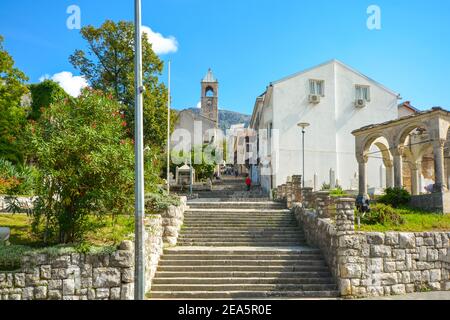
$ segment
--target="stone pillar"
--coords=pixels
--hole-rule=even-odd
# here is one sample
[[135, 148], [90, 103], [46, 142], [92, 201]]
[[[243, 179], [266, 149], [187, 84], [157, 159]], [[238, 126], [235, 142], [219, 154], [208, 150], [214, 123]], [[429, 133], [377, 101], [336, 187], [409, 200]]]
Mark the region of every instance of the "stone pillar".
[[292, 178], [290, 177], [289, 176], [286, 185], [286, 198], [287, 208], [290, 209], [293, 207], [294, 197], [293, 191], [293, 187]]
[[448, 154], [444, 154], [445, 165], [446, 179], [447, 188], [450, 188], [450, 159]]
[[312, 197], [313, 189], [311, 188], [306, 188], [302, 189], [303, 207], [306, 208], [311, 208], [313, 204], [312, 201]]
[[362, 196], [366, 196], [368, 192], [367, 187], [367, 163], [368, 159], [367, 156], [363, 156], [358, 159], [359, 171], [359, 195]]
[[393, 162], [391, 161], [385, 163], [386, 171], [386, 188], [393, 188], [394, 186], [394, 175]]
[[330, 172], [330, 189], [333, 190], [336, 188], [336, 177], [335, 172], [331, 167]]
[[302, 176], [300, 175], [296, 175], [292, 177], [293, 188], [293, 192], [294, 196], [293, 202], [300, 203], [302, 202]]
[[337, 232], [355, 232], [355, 199], [349, 198], [341, 198], [336, 200], [336, 211], [337, 209], [336, 218], [336, 228]]
[[403, 188], [403, 156], [404, 146], [398, 146], [393, 149], [394, 166], [394, 186], [398, 188]]
[[420, 193], [420, 182], [421, 178], [420, 176], [421, 162], [417, 162], [415, 163], [411, 163], [411, 167], [410, 165], [411, 171], [411, 180], [412, 184], [411, 188], [412, 192], [412, 195], [419, 195]]
[[316, 200], [315, 200], [318, 216], [320, 218], [330, 218], [329, 206], [331, 202], [330, 192], [328, 191], [320, 191], [316, 193]]
[[360, 259], [361, 253], [359, 241], [357, 234], [355, 231], [355, 225], [354, 221], [355, 217], [355, 200], [348, 198], [337, 199], [336, 208], [337, 212], [336, 219], [337, 253], [337, 275], [339, 290], [342, 297], [350, 297], [358, 294], [354, 288], [353, 280], [359, 282], [363, 276], [366, 269], [364, 262], [364, 259]]
[[379, 187], [382, 189], [386, 188], [386, 169], [384, 165], [382, 164], [380, 167], [380, 173], [379, 180], [380, 178], [380, 183]]
[[444, 173], [445, 173], [444, 168], [445, 170], [444, 163], [444, 152], [445, 140], [440, 139], [440, 140], [434, 142], [433, 145], [433, 150], [435, 161], [435, 179], [434, 192], [438, 192], [441, 193], [446, 191], [447, 189]]
[[317, 192], [319, 188], [318, 175], [316, 172], [314, 175], [313, 185], [313, 189], [314, 193], [316, 190]]

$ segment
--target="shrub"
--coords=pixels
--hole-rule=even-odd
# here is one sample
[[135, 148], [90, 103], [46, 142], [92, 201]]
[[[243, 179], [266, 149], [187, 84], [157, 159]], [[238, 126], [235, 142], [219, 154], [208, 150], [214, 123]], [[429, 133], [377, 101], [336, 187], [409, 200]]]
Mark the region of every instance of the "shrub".
[[146, 194], [146, 210], [151, 211], [148, 213], [157, 213], [166, 210], [171, 206], [179, 206], [181, 203], [179, 197], [168, 194], [165, 190], [161, 189], [157, 192]]
[[393, 206], [391, 207], [397, 208], [403, 206], [408, 205], [411, 199], [411, 196], [408, 191], [403, 188], [399, 188], [398, 187], [394, 188], [387, 188], [385, 191], [385, 195], [384, 195], [379, 198], [378, 202], [383, 204]]
[[69, 243], [82, 241], [87, 227], [87, 218], [89, 214], [101, 215], [109, 213], [113, 215], [131, 211], [133, 200], [134, 178], [134, 156], [132, 139], [127, 138], [128, 128], [120, 111], [121, 105], [104, 93], [87, 89], [79, 97], [60, 99], [44, 110], [38, 121], [29, 125], [28, 130], [30, 152], [34, 157], [39, 169], [36, 191], [37, 198], [33, 215], [33, 231], [46, 242]]
[[34, 187], [34, 182], [36, 175], [36, 169], [30, 167], [17, 165], [17, 167], [10, 162], [0, 158], [0, 194], [15, 195], [32, 195]]
[[392, 207], [388, 205], [381, 204], [377, 204], [371, 207], [371, 211], [367, 213], [364, 217], [361, 217], [361, 221], [363, 224], [372, 225], [379, 224], [384, 225], [388, 224], [397, 225], [401, 225], [405, 223], [405, 219]]
[[321, 189], [321, 191], [327, 191], [331, 189], [331, 185], [326, 183], [323, 183]]
[[331, 190], [330, 195], [332, 197], [344, 197], [349, 195], [340, 187], [337, 188], [333, 190]]

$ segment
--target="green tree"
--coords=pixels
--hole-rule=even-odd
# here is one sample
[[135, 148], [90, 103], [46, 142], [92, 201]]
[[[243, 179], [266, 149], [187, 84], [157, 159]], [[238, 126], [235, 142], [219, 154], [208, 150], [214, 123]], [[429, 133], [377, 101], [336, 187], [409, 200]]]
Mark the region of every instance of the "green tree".
[[43, 109], [49, 107], [53, 103], [59, 99], [63, 98], [68, 97], [68, 94], [61, 88], [59, 84], [51, 80], [46, 80], [40, 83], [29, 85], [29, 89], [31, 93], [32, 102], [31, 107], [31, 111], [29, 115], [29, 119], [34, 120], [38, 120], [41, 114]]
[[[90, 83], [93, 88], [112, 93], [116, 99], [122, 103], [128, 124], [134, 124], [134, 102], [135, 98], [134, 69], [134, 23], [124, 21], [116, 22], [108, 20], [98, 28], [91, 25], [81, 28], [81, 34], [87, 43], [87, 51], [77, 50], [70, 57], [70, 62]], [[146, 34], [143, 34], [143, 80], [146, 90], [144, 94], [144, 134], [145, 144], [157, 146], [162, 150], [166, 146], [167, 126], [167, 91], [163, 83], [159, 79], [163, 69], [163, 63], [154, 52]], [[176, 118], [175, 113], [172, 113], [172, 124]], [[131, 136], [135, 132], [130, 132]]]
[[202, 145], [194, 146], [189, 155], [189, 152], [174, 150], [171, 153], [172, 164], [171, 165], [171, 172], [175, 173], [176, 167], [181, 166], [185, 163], [188, 164], [192, 163], [195, 171], [196, 176], [198, 180], [206, 180], [213, 177], [216, 167], [216, 166], [222, 162], [216, 160], [216, 154], [220, 159], [222, 156], [222, 151], [219, 147], [212, 145], [204, 144], [206, 145]]
[[127, 137], [126, 124], [120, 111], [120, 104], [105, 93], [87, 89], [79, 97], [60, 99], [44, 110], [38, 121], [28, 125], [29, 151], [34, 155], [39, 172], [36, 187], [36, 194], [38, 198], [33, 215], [33, 229], [46, 242], [71, 243], [83, 240], [88, 215], [117, 214], [130, 212], [133, 203], [134, 169], [133, 141]]
[[3, 158], [15, 164], [23, 163], [23, 156], [20, 150], [20, 137], [26, 122], [26, 109], [21, 104], [22, 98], [28, 91], [25, 83], [28, 79], [24, 73], [14, 66], [15, 62], [3, 46], [3, 37], [0, 35], [0, 158]]

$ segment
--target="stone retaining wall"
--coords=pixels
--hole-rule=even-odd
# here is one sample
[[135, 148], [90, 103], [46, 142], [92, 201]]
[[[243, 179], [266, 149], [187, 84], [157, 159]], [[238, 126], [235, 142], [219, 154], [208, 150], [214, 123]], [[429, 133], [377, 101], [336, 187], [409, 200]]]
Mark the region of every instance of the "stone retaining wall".
[[[65, 253], [58, 254], [40, 253], [27, 254], [23, 257], [21, 270], [14, 272], [0, 272], [0, 300], [132, 300], [134, 296], [134, 245], [132, 241], [124, 241], [113, 253], [95, 254]], [[145, 240], [147, 249], [146, 264], [147, 287], [149, 290], [151, 281], [156, 271], [157, 264], [163, 249], [162, 234], [162, 218], [157, 215], [146, 220], [146, 235]]]
[[[130, 241], [123, 241], [113, 253], [93, 254], [67, 253], [54, 254], [34, 253], [23, 256], [21, 270], [14, 272], [0, 272], [0, 300], [132, 300], [134, 296], [134, 243]], [[178, 207], [170, 207], [164, 214], [148, 216], [145, 220], [145, 237], [146, 255], [145, 259], [146, 271], [146, 291], [149, 291], [162, 253], [164, 241], [171, 245], [176, 244], [179, 231], [183, 222], [187, 199], [181, 198], [182, 204]]]
[[172, 205], [166, 212], [162, 213], [163, 237], [164, 242], [171, 246], [175, 246], [177, 244], [178, 236], [184, 221], [184, 214], [187, 208], [188, 208], [187, 203], [187, 197], [182, 196], [184, 197], [180, 197], [181, 205], [177, 207]]
[[338, 284], [342, 296], [347, 298], [360, 297], [394, 295], [431, 290], [440, 291], [450, 291], [450, 232], [427, 232], [415, 233], [393, 232], [381, 233], [355, 232], [354, 219], [354, 199], [338, 199], [337, 205], [336, 225], [329, 219], [320, 218], [315, 209], [308, 209], [297, 203], [293, 209], [299, 222], [303, 226], [308, 243], [321, 249]]

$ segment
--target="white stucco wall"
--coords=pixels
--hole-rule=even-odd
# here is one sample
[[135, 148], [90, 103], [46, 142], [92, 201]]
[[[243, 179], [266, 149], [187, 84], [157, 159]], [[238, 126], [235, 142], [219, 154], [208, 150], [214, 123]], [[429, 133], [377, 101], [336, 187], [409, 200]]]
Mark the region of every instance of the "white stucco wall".
[[[329, 173], [332, 168], [340, 184], [347, 189], [351, 188], [355, 173], [358, 169], [355, 153], [355, 139], [351, 132], [366, 125], [392, 120], [398, 118], [398, 105], [397, 95], [391, 92], [375, 82], [344, 66], [336, 60], [310, 70], [273, 83], [273, 90], [271, 111], [263, 109], [262, 114], [273, 114], [273, 128], [279, 130], [279, 160], [275, 167], [279, 168], [274, 174], [274, 185], [280, 185], [286, 182], [286, 177], [302, 173], [302, 140], [301, 129], [296, 126], [298, 122], [307, 122], [312, 125], [306, 129], [305, 144], [305, 166], [306, 170], [305, 179], [306, 185], [312, 186], [315, 172], [318, 176], [319, 189], [323, 182], [329, 183]], [[311, 104], [308, 100], [310, 79], [325, 80], [325, 95], [319, 104]], [[380, 187], [380, 167], [383, 161], [377, 158], [380, 154], [373, 154], [369, 163], [368, 172], [368, 179], [370, 187]], [[357, 84], [370, 86], [371, 100], [365, 108], [355, 108], [354, 103], [356, 98], [354, 89]], [[379, 151], [375, 146], [372, 151]]]

